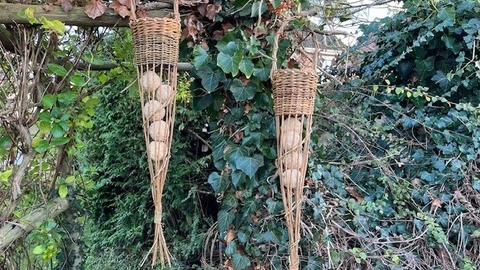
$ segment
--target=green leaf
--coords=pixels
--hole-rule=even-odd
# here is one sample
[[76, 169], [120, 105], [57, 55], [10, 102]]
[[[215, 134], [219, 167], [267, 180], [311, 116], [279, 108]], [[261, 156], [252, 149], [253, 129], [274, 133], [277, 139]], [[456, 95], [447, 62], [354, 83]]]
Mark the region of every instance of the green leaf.
[[[83, 53], [82, 59], [88, 63], [96, 65], [102, 65], [103, 63], [103, 61], [95, 56], [93, 53], [85, 53], [84, 55]], [[102, 79], [103, 78], [99, 78], [101, 82], [103, 82]]]
[[260, 167], [264, 165], [263, 156], [257, 154], [252, 157], [244, 156], [239, 157], [236, 162], [236, 167], [240, 170], [244, 172], [246, 174], [251, 178], [257, 171]]
[[236, 252], [237, 248], [237, 246], [236, 241], [231, 241], [227, 246], [225, 249], [225, 255], [230, 256], [231, 256]]
[[42, 134], [47, 134], [51, 132], [51, 124], [48, 122], [41, 120], [40, 119], [39, 126], [39, 132]]
[[262, 15], [267, 9], [267, 3], [264, 1], [255, 1], [252, 6], [251, 18], [258, 17]]
[[63, 77], [64, 76], [67, 74], [67, 70], [62, 66], [57, 64], [52, 63], [48, 63], [47, 66], [49, 71], [55, 75]]
[[219, 52], [230, 55], [230, 56], [234, 55], [238, 50], [239, 52], [239, 48], [238, 46], [239, 40], [235, 39], [231, 34], [226, 34], [217, 44], [217, 46], [216, 46], [219, 51]]
[[229, 54], [221, 52], [220, 52], [217, 57], [217, 65], [222, 69], [224, 73], [231, 73], [234, 77], [238, 75], [239, 69], [239, 65], [243, 58], [243, 55], [239, 52], [235, 53], [233, 56]]
[[446, 89], [449, 84], [449, 81], [446, 76], [444, 72], [439, 70], [437, 70], [435, 75], [432, 77], [432, 81], [433, 81], [441, 87], [439, 88]]
[[66, 197], [68, 193], [68, 189], [66, 185], [60, 185], [58, 192], [60, 198], [64, 198]]
[[259, 80], [264, 81], [270, 80], [270, 75], [271, 65], [269, 65], [263, 68], [254, 68], [253, 75], [259, 79]]
[[246, 85], [239, 79], [235, 78], [231, 84], [230, 86], [230, 90], [235, 98], [236, 102], [243, 101], [253, 99], [255, 95], [257, 92], [257, 87], [253, 82], [249, 81], [248, 81]]
[[261, 236], [262, 240], [266, 242], [270, 242], [276, 244], [280, 244], [280, 241], [276, 235], [271, 231], [266, 231], [268, 232], [264, 232]]
[[34, 140], [34, 142], [32, 142], [32, 145], [37, 152], [42, 153], [48, 150], [49, 146], [48, 142], [42, 139], [38, 139], [40, 140]]
[[194, 97], [193, 100], [193, 104], [192, 109], [195, 111], [201, 111], [205, 109], [211, 105], [213, 101], [213, 99], [212, 95], [208, 94], [198, 97]]
[[273, 8], [277, 8], [281, 3], [281, 0], [270, 0], [268, 1], [272, 4]]
[[415, 60], [415, 69], [420, 80], [422, 81], [427, 77], [431, 75], [434, 71], [435, 56], [431, 56], [426, 59], [419, 60]]
[[73, 175], [68, 176], [65, 180], [65, 183], [70, 184], [68, 183], [73, 183], [75, 180], [75, 176]]
[[247, 269], [247, 267], [249, 267], [251, 263], [249, 258], [238, 253], [236, 253], [232, 255], [233, 267], [236, 270], [240, 270]]
[[63, 104], [68, 105], [72, 104], [77, 97], [78, 95], [79, 94], [75, 91], [69, 91], [67, 92], [63, 92], [59, 94], [58, 95], [57, 97], [59, 102]]
[[69, 137], [59, 137], [57, 138], [53, 138], [51, 141], [51, 142], [54, 146], [58, 146], [66, 144], [71, 141]]
[[0, 172], [0, 181], [5, 182], [9, 182], [8, 180], [11, 175], [12, 175], [13, 171], [12, 169], [8, 169], [3, 172]]
[[240, 71], [244, 73], [247, 78], [250, 78], [254, 71], [254, 63], [249, 58], [245, 58], [240, 62], [239, 69]]
[[217, 172], [214, 172], [210, 174], [208, 178], [208, 182], [216, 193], [220, 193], [228, 184], [226, 180]]
[[232, 183], [235, 187], [237, 187], [242, 183], [245, 181], [246, 177], [245, 173], [240, 170], [236, 170], [231, 173]]
[[198, 69], [203, 66], [208, 64], [211, 60], [211, 56], [199, 45], [196, 45], [193, 51], [194, 60], [193, 58], [193, 64], [196, 69]]
[[72, 85], [80, 87], [84, 85], [85, 83], [84, 77], [80, 74], [76, 73], [78, 74], [74, 74], [69, 80]]
[[224, 79], [224, 74], [218, 69], [213, 70], [208, 66], [204, 66], [197, 71], [197, 75], [201, 78], [201, 83], [204, 89], [208, 91], [210, 93], [216, 90], [221, 80]]
[[438, 13], [437, 17], [442, 21], [450, 20], [452, 23], [455, 22], [455, 14], [456, 16], [455, 8], [449, 7], [444, 8], [440, 9], [439, 13]]
[[43, 96], [42, 101], [42, 105], [44, 109], [48, 109], [52, 108], [55, 104], [57, 97], [51, 94], [47, 94]]
[[55, 122], [52, 126], [52, 128], [51, 133], [54, 138], [58, 138], [63, 136], [64, 135], [64, 131], [60, 124], [56, 123]]
[[220, 210], [218, 213], [218, 228], [220, 232], [226, 232], [229, 226], [233, 221], [235, 217], [235, 215], [231, 212], [223, 210]]
[[46, 249], [47, 248], [43, 245], [38, 245], [40, 246], [36, 246], [32, 251], [32, 253], [38, 255], [43, 254]]

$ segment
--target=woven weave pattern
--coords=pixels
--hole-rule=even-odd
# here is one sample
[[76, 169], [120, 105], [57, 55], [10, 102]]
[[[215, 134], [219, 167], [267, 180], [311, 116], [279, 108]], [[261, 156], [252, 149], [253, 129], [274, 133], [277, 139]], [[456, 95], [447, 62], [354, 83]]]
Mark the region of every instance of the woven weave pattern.
[[[134, 54], [137, 66], [152, 64], [159, 64], [176, 65], [178, 61], [179, 49], [179, 41], [181, 33], [181, 28], [180, 24], [177, 20], [168, 18], [141, 18], [143, 19], [131, 20], [130, 25], [132, 31], [134, 46]], [[152, 63], [152, 58], [159, 62], [157, 63]]]
[[273, 86], [274, 107], [275, 115], [289, 115], [300, 114], [311, 115], [313, 114], [316, 91], [317, 87], [318, 75], [296, 69], [281, 69], [275, 71], [272, 78]]

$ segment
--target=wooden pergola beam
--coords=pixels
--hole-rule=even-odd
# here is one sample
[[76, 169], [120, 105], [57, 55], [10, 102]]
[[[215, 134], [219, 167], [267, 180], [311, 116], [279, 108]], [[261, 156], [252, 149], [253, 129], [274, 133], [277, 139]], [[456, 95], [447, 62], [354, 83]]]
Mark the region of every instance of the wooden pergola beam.
[[39, 227], [46, 219], [50, 218], [54, 218], [68, 209], [70, 205], [67, 199], [58, 198], [46, 205], [38, 208], [34, 210], [29, 214], [20, 219], [13, 222], [7, 222], [4, 226], [0, 228], [0, 255], [3, 250], [9, 247], [14, 241], [22, 237], [27, 234], [34, 229]]
[[[128, 27], [129, 19], [127, 18], [122, 18], [118, 15], [113, 14], [113, 10], [109, 9], [101, 16], [95, 19], [89, 18], [84, 12], [83, 7], [75, 7], [68, 13], [64, 12], [60, 6], [54, 6], [52, 11], [45, 11], [41, 5], [30, 5], [6, 3], [0, 3], [0, 24], [10, 24], [14, 23], [19, 24], [29, 24], [28, 19], [20, 18], [17, 14], [24, 11], [28, 8], [34, 8], [35, 17], [39, 18], [43, 16], [49, 20], [59, 20], [67, 25], [71, 25], [87, 27]], [[161, 10], [153, 10], [147, 11], [149, 17], [166, 17], [171, 11], [163, 9]]]

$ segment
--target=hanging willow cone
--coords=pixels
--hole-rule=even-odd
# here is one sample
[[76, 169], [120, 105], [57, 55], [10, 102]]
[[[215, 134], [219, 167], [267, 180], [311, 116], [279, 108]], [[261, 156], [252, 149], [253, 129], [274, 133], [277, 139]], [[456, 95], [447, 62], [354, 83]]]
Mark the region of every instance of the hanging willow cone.
[[152, 267], [159, 259], [162, 268], [171, 267], [171, 256], [163, 233], [162, 220], [162, 197], [168, 166], [173, 135], [173, 129], [175, 114], [175, 95], [177, 88], [177, 67], [179, 52], [179, 42], [181, 31], [178, 9], [178, 1], [174, 0], [174, 18], [146, 18], [136, 19], [133, 10], [130, 23], [134, 46], [134, 54], [137, 70], [137, 75], [143, 119], [143, 127], [147, 151], [148, 162], [151, 181], [152, 196], [155, 205], [154, 222], [155, 231], [152, 249]]
[[[308, 161], [308, 154], [313, 112], [318, 79], [318, 74], [298, 69], [284, 69], [276, 70], [276, 54], [278, 47], [278, 38], [286, 23], [280, 27], [275, 38], [273, 53], [273, 59], [272, 78], [277, 141], [277, 164], [280, 181], [280, 186], [285, 212], [285, 219], [289, 236], [289, 270], [296, 270], [300, 269], [299, 251], [301, 215], [301, 206], [303, 195], [303, 189]], [[312, 71], [316, 71], [316, 64], [317, 52], [315, 52]]]

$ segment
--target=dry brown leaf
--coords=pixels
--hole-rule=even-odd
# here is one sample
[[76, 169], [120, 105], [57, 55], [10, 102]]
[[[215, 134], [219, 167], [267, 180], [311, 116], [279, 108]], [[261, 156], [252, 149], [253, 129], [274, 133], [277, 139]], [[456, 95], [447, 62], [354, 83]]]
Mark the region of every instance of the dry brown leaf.
[[117, 14], [123, 18], [124, 18], [130, 15], [130, 10], [125, 6], [123, 6], [121, 7], [116, 10]]
[[114, 14], [116, 14], [124, 18], [130, 15], [130, 10], [124, 5], [122, 5], [120, 1], [116, 0], [114, 0], [109, 6], [114, 12]]
[[227, 232], [225, 239], [225, 241], [227, 245], [232, 241], [233, 241], [234, 238], [235, 240], [236, 234], [236, 233], [234, 229], [232, 228], [234, 227], [230, 227]]
[[101, 16], [105, 13], [107, 7], [106, 6], [102, 1], [98, 0], [90, 0], [90, 2], [84, 7], [84, 11], [87, 16], [93, 19], [94, 19]]
[[119, 3], [125, 6], [129, 9], [131, 9], [131, 0], [118, 0]]
[[437, 208], [442, 206], [442, 203], [441, 199], [437, 198], [435, 198], [432, 202], [432, 206], [438, 207]]
[[115, 9], [120, 8], [118, 7], [124, 6], [117, 0], [113, 0], [111, 4], [110, 3], [109, 8], [113, 9], [115, 12]]
[[222, 30], [216, 30], [213, 32], [212, 39], [217, 41], [223, 38], [224, 34], [224, 31]]
[[209, 51], [209, 47], [206, 41], [203, 40], [200, 44], [201, 46], [205, 51]]
[[135, 12], [137, 18], [144, 18], [148, 17], [147, 11], [144, 5], [138, 5], [137, 8], [136, 14]]
[[349, 195], [355, 198], [358, 202], [362, 202], [364, 199], [363, 197], [358, 190], [354, 187], [350, 187], [352, 186], [345, 188]]
[[47, 12], [52, 11], [54, 8], [52, 4], [45, 4], [43, 5], [42, 6], [43, 10]]
[[64, 12], [70, 12], [73, 8], [72, 2], [69, 0], [60, 0], [60, 4]]
[[205, 16], [206, 12], [206, 8], [207, 6], [206, 4], [202, 4], [197, 6], [197, 10], [201, 16]]
[[213, 21], [218, 13], [221, 11], [222, 7], [223, 6], [219, 5], [208, 4], [206, 8], [206, 12], [205, 16]]

